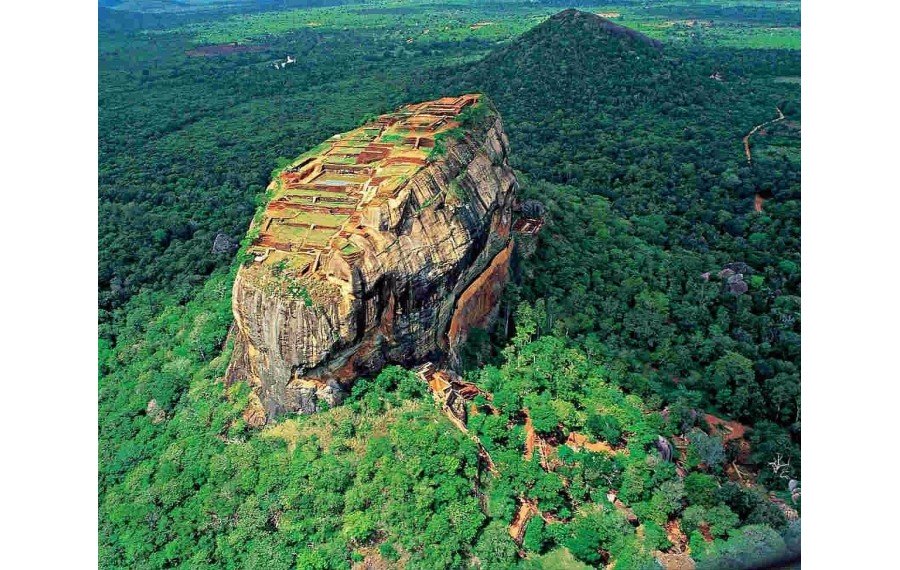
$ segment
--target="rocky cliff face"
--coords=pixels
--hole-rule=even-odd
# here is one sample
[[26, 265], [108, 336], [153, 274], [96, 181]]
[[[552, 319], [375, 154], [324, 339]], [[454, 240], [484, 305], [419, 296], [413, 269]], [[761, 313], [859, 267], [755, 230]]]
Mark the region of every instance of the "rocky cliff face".
[[247, 380], [254, 388], [255, 399], [245, 418], [256, 425], [284, 412], [314, 413], [324, 402], [335, 405], [358, 375], [374, 373], [388, 363], [410, 365], [447, 356], [463, 340], [470, 326], [485, 326], [496, 312], [495, 305], [507, 278], [510, 252], [510, 227], [517, 182], [507, 160], [507, 140], [500, 117], [476, 94], [408, 106], [348, 133], [337, 136], [298, 159], [269, 186], [273, 198], [251, 226], [253, 245], [235, 280], [232, 305], [236, 323], [235, 348], [226, 381]]

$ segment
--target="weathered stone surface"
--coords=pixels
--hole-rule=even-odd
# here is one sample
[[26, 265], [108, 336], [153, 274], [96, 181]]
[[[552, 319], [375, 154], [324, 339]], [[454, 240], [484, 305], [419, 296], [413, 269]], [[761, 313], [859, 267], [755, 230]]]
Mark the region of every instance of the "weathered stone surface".
[[[357, 376], [374, 373], [388, 363], [410, 365], [447, 356], [471, 326], [487, 325], [508, 273], [512, 208], [518, 183], [507, 161], [508, 142], [499, 116], [491, 109], [470, 126], [446, 120], [441, 128], [453, 128], [453, 136], [442, 139], [443, 152], [432, 153], [387, 193], [377, 186], [385, 162], [364, 158], [372, 176], [363, 189], [370, 193], [361, 198], [331, 241], [313, 253], [261, 232], [251, 261], [240, 268], [233, 289], [232, 307], [236, 323], [235, 347], [226, 382], [249, 381], [269, 420], [283, 412], [311, 413], [339, 403]], [[401, 121], [421, 120], [430, 110], [449, 108], [449, 98], [405, 108], [362, 128], [390, 124], [400, 113]], [[307, 253], [310, 257], [286, 289], [281, 272], [276, 280], [271, 276]], [[416, 133], [416, 148], [423, 147], [422, 156], [440, 136], [426, 130]], [[317, 175], [307, 158], [295, 165], [296, 177]], [[382, 136], [393, 127], [385, 127], [370, 146], [375, 157]], [[267, 211], [285, 208], [276, 194]], [[268, 228], [272, 224], [265, 218], [257, 223]]]
[[744, 294], [749, 290], [749, 286], [743, 279], [743, 274], [735, 274], [727, 278], [726, 285], [730, 293], [737, 296]]
[[217, 254], [233, 253], [239, 246], [228, 236], [222, 232], [218, 232], [215, 237], [212, 247], [212, 253]]
[[167, 415], [164, 409], [160, 408], [156, 400], [152, 398], [148, 403], [145, 413], [151, 420], [153, 424], [159, 424], [167, 419]]
[[747, 263], [743, 262], [732, 262], [724, 265], [723, 271], [728, 270], [732, 272], [748, 276], [752, 275], [754, 271]]

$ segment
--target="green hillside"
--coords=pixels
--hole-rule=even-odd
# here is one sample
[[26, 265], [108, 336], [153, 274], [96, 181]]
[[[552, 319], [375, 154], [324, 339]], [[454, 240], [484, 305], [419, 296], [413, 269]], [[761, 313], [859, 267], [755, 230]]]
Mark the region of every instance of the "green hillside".
[[[622, 385], [647, 396], [661, 397], [663, 402], [695, 402], [748, 422], [766, 418], [765, 429], [799, 438], [799, 197], [799, 87], [773, 81], [775, 75], [796, 70], [797, 58], [775, 56], [762, 72], [730, 57], [656, 47], [645, 38], [606, 31], [608, 22], [586, 14], [566, 11], [470, 68], [438, 71], [431, 79], [449, 78], [440, 89], [480, 89], [492, 97], [507, 124], [515, 163], [525, 174], [524, 196], [547, 202], [549, 230], [541, 232], [534, 256], [523, 264], [520, 297], [532, 303], [542, 298], [548, 308], [544, 332], [559, 331], [615, 361]], [[754, 140], [754, 161], [748, 165], [740, 140], [755, 125], [776, 117], [777, 107], [787, 115], [786, 125]], [[736, 295], [724, 275], [737, 269], [744, 274], [747, 291]], [[754, 210], [754, 197], [764, 197], [761, 213]], [[725, 81], [708, 77], [719, 70]]]

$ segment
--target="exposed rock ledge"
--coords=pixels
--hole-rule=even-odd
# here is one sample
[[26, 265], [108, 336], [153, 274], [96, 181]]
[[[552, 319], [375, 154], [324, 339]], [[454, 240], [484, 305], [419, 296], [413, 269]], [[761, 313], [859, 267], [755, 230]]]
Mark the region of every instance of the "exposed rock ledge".
[[388, 363], [411, 365], [448, 356], [472, 326], [485, 326], [496, 313], [496, 302], [508, 277], [511, 216], [518, 183], [507, 161], [508, 142], [499, 115], [477, 94], [412, 105], [335, 138], [299, 158], [269, 186], [273, 195], [263, 215], [251, 223], [251, 258], [240, 269], [234, 284], [232, 305], [236, 323], [235, 348], [225, 381], [247, 380], [254, 389], [253, 403], [245, 416], [249, 423], [260, 424], [283, 412], [311, 413], [339, 402], [358, 375], [375, 373]]

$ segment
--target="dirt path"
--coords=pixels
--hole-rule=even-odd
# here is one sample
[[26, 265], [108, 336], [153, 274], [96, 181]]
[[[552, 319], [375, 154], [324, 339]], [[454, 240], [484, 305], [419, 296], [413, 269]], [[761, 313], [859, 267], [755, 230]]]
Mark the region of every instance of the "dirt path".
[[[466, 398], [443, 371], [437, 369], [429, 362], [417, 368], [416, 373], [420, 380], [426, 384], [437, 402], [441, 405], [442, 410], [451, 423], [472, 440], [477, 447], [479, 456], [491, 473], [497, 475], [498, 471], [490, 455], [477, 436], [469, 431], [465, 422], [448, 403], [448, 396], [452, 396], [463, 400], [464, 407], [470, 399], [479, 393], [476, 386], [462, 382], [456, 382], [456, 386], [461, 386], [461, 391], [470, 397]], [[475, 388], [473, 392], [468, 388]]]
[[762, 212], [763, 210], [764, 199], [761, 195], [757, 193], [754, 199], [754, 210], [758, 213]]
[[479, 456], [485, 463], [489, 471], [494, 475], [498, 475], [499, 473], [490, 455], [481, 442], [477, 435], [470, 433], [467, 427], [453, 412], [446, 404], [443, 408], [445, 415], [457, 428], [470, 438], [477, 447]]
[[525, 410], [526, 423], [525, 424], [525, 434], [526, 432], [524, 459], [528, 462], [531, 458], [537, 441], [537, 437], [533, 427], [533, 423], [527, 410]]
[[776, 118], [758, 125], [753, 128], [743, 139], [744, 150], [749, 165], [752, 161], [751, 152], [749, 143], [750, 137], [763, 127], [780, 121], [785, 119], [785, 116], [780, 109], [776, 106], [776, 110], [779, 116]]
[[509, 534], [518, 545], [521, 545], [527, 525], [531, 518], [538, 513], [536, 502], [520, 497], [520, 506], [508, 530]]

